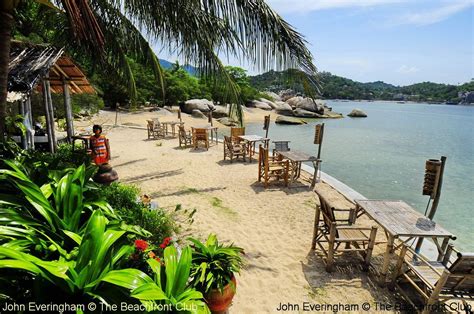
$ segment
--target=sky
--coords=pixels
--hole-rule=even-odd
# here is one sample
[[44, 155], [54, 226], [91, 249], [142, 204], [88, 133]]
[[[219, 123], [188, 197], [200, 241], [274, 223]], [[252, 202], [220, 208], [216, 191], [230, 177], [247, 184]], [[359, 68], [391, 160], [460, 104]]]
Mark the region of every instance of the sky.
[[[470, 81], [474, 76], [474, 0], [266, 0], [269, 5], [304, 36], [313, 55], [315, 63], [319, 71], [325, 71], [362, 82], [382, 81], [396, 85], [406, 85], [427, 81], [439, 83], [459, 84]], [[230, 59], [223, 62], [233, 65], [240, 65], [247, 69], [251, 75], [259, 74], [245, 64], [239, 64], [236, 60]]]

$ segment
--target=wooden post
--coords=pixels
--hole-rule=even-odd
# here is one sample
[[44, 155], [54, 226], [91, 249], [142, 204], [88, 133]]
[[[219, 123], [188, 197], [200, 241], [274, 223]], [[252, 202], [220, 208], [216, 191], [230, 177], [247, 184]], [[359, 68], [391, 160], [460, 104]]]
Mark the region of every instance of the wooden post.
[[42, 90], [43, 94], [43, 99], [45, 112], [46, 124], [49, 147], [49, 152], [54, 152], [54, 148], [53, 139], [51, 128], [51, 119], [49, 101], [48, 92], [49, 94], [49, 81], [45, 80], [43, 80]]
[[393, 288], [395, 286], [397, 278], [401, 274], [404, 261], [405, 257], [408, 247], [405, 245], [403, 245], [401, 250], [400, 255], [398, 259], [397, 264], [394, 271], [393, 270], [392, 280], [390, 286], [390, 288]]
[[265, 138], [268, 138], [268, 135], [270, 123], [270, 115], [264, 117], [264, 130], [266, 130]]
[[312, 242], [311, 249], [314, 250], [316, 246], [316, 243], [318, 235], [320, 214], [320, 205], [316, 205], [315, 219], [314, 222], [313, 237]]
[[436, 192], [432, 206], [430, 211], [428, 215], [428, 218], [432, 220], [436, 212], [438, 205], [441, 193], [444, 169], [447, 157], [443, 156], [441, 156], [441, 165], [438, 183], [437, 186]]
[[116, 103], [116, 110], [115, 121], [114, 126], [117, 126], [118, 119], [119, 103]]
[[[26, 101], [23, 99], [21, 99], [19, 103], [19, 109], [20, 113], [23, 118], [23, 124], [26, 126], [25, 120], [27, 119], [25, 115], [25, 111]], [[22, 133], [21, 136], [21, 141], [22, 147], [23, 149], [27, 149], [27, 135], [26, 133]]]
[[180, 107], [179, 109], [178, 107], [178, 118], [180, 122], [182, 122], [181, 111]]
[[[324, 123], [322, 123], [320, 128], [320, 132], [318, 142], [318, 152], [317, 159], [319, 160], [321, 155], [321, 151], [323, 139], [324, 131]], [[316, 143], [316, 138], [315, 141]]]
[[208, 112], [208, 122], [209, 122], [212, 127], [213, 125], [212, 112], [210, 109]]
[[370, 262], [375, 244], [377, 228], [376, 226], [372, 226], [369, 238], [368, 248], [367, 249], [367, 253], [365, 257], [365, 261], [364, 270], [368, 271], [369, 270]]
[[47, 83], [47, 87], [48, 93], [47, 92], [49, 109], [50, 119], [50, 125], [51, 129], [53, 150], [52, 152], [55, 153], [57, 148], [57, 144], [55, 130], [55, 129], [54, 109], [51, 94], [51, 92], [50, 83], [48, 79]]
[[[439, 172], [439, 177], [437, 181], [436, 189], [433, 202], [430, 210], [427, 217], [432, 221], [434, 217], [438, 206], [441, 193], [444, 169], [447, 157], [443, 156], [441, 156], [441, 166]], [[419, 238], [416, 245], [415, 250], [418, 254], [419, 253], [423, 242], [423, 238]]]
[[67, 129], [67, 139], [69, 143], [72, 143], [72, 136], [74, 136], [73, 117], [71, 105], [71, 101], [69, 89], [69, 85], [66, 80], [66, 79], [63, 78], [63, 90], [64, 100], [65, 114]]
[[27, 119], [27, 123], [29, 127], [27, 125], [27, 134], [26, 132], [27, 140], [27, 149], [34, 149], [34, 123], [32, 114], [31, 103], [31, 94], [28, 94], [26, 99], [25, 102], [25, 112], [26, 116], [25, 119]]
[[328, 245], [328, 252], [326, 270], [328, 272], [332, 272], [333, 268], [335, 249], [336, 228], [336, 223], [334, 222], [333, 222], [330, 227], [330, 231]]

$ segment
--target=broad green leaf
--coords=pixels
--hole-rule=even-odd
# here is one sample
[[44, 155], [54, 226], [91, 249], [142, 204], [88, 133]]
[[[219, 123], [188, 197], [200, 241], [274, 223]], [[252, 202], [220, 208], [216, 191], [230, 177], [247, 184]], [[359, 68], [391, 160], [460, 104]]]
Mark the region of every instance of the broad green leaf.
[[167, 297], [165, 293], [154, 283], [147, 283], [135, 289], [131, 292], [131, 296], [138, 299], [143, 300], [167, 300]]
[[106, 282], [122, 287], [126, 288], [130, 290], [133, 290], [145, 284], [153, 283], [153, 280], [147, 275], [141, 271], [137, 269], [124, 269], [120, 270], [113, 270], [109, 272], [103, 277], [96, 281], [90, 284], [89, 286], [95, 285], [102, 281]]

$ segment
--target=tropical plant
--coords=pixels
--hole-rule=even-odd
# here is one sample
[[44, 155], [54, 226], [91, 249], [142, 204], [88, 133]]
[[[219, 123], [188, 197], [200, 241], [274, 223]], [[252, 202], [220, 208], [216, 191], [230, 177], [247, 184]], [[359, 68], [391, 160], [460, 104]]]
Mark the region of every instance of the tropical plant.
[[119, 217], [105, 201], [99, 199], [86, 197], [88, 190], [96, 186], [89, 181], [95, 169], [82, 166], [76, 169], [67, 169], [63, 171], [49, 171], [49, 182], [39, 186], [32, 181], [27, 175], [21, 164], [10, 161], [4, 161], [10, 169], [0, 169], [0, 179], [2, 186], [0, 197], [0, 208], [2, 216], [0, 234], [0, 242], [17, 243], [21, 244], [22, 249], [40, 251], [45, 255], [55, 251], [64, 257], [67, 253], [68, 243], [65, 239], [64, 234], [70, 232], [82, 234], [88, 218], [95, 210], [99, 210], [116, 221]]
[[191, 238], [188, 239], [193, 243], [192, 278], [193, 277], [192, 285], [205, 294], [212, 289], [218, 289], [221, 293], [226, 285], [230, 284], [235, 273], [239, 273], [243, 263], [242, 255], [243, 249], [233, 245], [225, 245], [219, 244], [215, 234], [210, 234], [204, 244], [198, 240]]
[[[56, 15], [64, 12], [68, 22], [58, 27], [56, 42], [69, 48], [74, 46], [77, 53], [91, 56], [91, 60], [102, 60], [100, 66], [111, 70], [128, 81], [130, 90], [135, 91], [135, 82], [126, 55], [135, 55], [141, 62], [150, 64], [162, 84], [161, 68], [157, 58], [139, 29], [145, 29], [148, 39], [159, 41], [170, 51], [182, 56], [186, 62], [193, 62], [204, 76], [215, 77], [216, 84], [223, 81], [228, 88], [229, 103], [239, 104], [239, 96], [235, 84], [227, 73], [218, 56], [218, 52], [247, 59], [259, 69], [297, 67], [310, 74], [316, 71], [311, 55], [301, 35], [297, 32], [262, 0], [244, 1], [216, 1], [212, 0], [198, 1], [178, 0], [157, 2], [144, 0], [131, 1], [84, 0], [80, 1], [64, 0], [60, 1], [36, 0], [55, 9]], [[14, 22], [14, 9], [19, 5], [20, 0], [3, 0], [0, 6], [0, 96], [0, 134], [3, 139], [6, 102], [7, 80], [11, 32]], [[231, 112], [242, 118], [240, 106], [236, 105]], [[65, 30], [71, 31], [77, 41], [71, 41]]]
[[44, 303], [49, 300], [59, 303], [72, 300], [84, 303], [94, 300], [105, 303], [122, 301], [128, 295], [123, 293], [127, 289], [146, 282], [146, 275], [135, 269], [121, 269], [119, 273], [114, 274], [114, 285], [105, 285], [102, 279], [107, 276], [115, 269], [120, 268], [121, 263], [133, 252], [133, 247], [127, 244], [126, 231], [112, 229], [108, 227], [108, 221], [101, 211], [96, 210], [87, 221], [83, 235], [72, 232], [66, 232], [67, 236], [77, 244], [66, 256], [51, 260], [39, 258], [29, 253], [19, 251], [7, 245], [0, 246], [0, 269], [11, 271], [16, 270], [27, 274], [25, 282], [22, 281], [24, 277], [14, 275], [14, 282], [21, 285], [25, 285], [24, 295], [10, 295], [9, 290], [0, 292], [13, 300], [40, 300]]
[[[174, 246], [168, 246], [164, 251], [164, 270], [161, 263], [154, 259], [149, 259], [148, 263], [154, 274], [153, 279], [144, 277], [146, 282], [138, 286], [131, 291], [131, 296], [141, 301], [148, 309], [158, 309], [160, 305], [167, 305], [171, 307], [161, 307], [171, 312], [209, 313], [209, 310], [203, 300], [203, 296], [201, 292], [197, 291], [189, 285], [190, 274], [192, 259], [192, 252], [190, 247], [185, 247], [182, 251], [180, 257]], [[114, 284], [116, 283], [115, 274], [121, 274], [120, 270], [108, 274], [101, 280]]]

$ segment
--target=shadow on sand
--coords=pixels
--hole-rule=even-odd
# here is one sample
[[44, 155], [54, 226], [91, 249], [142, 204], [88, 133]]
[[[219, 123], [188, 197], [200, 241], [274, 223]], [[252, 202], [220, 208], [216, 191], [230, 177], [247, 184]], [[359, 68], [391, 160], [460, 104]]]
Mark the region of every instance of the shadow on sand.
[[128, 177], [122, 180], [121, 181], [125, 183], [135, 183], [150, 180], [166, 177], [172, 176], [179, 175], [183, 173], [182, 169], [177, 169], [175, 170], [168, 171], [162, 172], [155, 172], [137, 176], [132, 177]]

